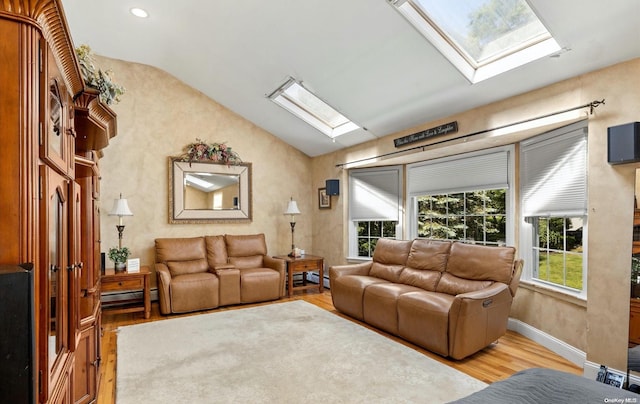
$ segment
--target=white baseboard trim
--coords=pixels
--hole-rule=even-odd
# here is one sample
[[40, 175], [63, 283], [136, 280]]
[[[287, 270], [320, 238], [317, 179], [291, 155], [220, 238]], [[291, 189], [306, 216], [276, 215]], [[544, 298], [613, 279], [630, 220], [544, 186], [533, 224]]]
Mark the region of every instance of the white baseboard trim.
[[559, 355], [580, 367], [584, 368], [586, 361], [586, 353], [560, 340], [517, 319], [509, 318], [507, 328], [518, 333], [540, 344]]

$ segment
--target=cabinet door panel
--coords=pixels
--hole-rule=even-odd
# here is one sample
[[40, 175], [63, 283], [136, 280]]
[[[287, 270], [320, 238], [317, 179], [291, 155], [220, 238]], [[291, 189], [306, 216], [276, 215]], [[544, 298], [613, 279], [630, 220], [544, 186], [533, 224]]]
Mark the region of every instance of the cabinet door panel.
[[[81, 295], [80, 288], [80, 278], [83, 265], [81, 248], [83, 235], [82, 230], [82, 203], [81, 186], [76, 182], [71, 180], [69, 190], [70, 197], [69, 210], [69, 254], [67, 267], [69, 287], [69, 323], [71, 328], [69, 333], [72, 338], [77, 337], [77, 333], [80, 327], [80, 299]], [[73, 343], [71, 347], [73, 350]]]
[[55, 386], [55, 380], [62, 376], [64, 363], [69, 350], [68, 273], [66, 269], [68, 251], [67, 247], [68, 227], [68, 181], [50, 168], [46, 166], [40, 166], [40, 180], [42, 188], [42, 195], [40, 209], [41, 223], [41, 255], [40, 284], [39, 291], [42, 303], [40, 309], [40, 316], [41, 322], [39, 344], [39, 355], [40, 369], [47, 372], [48, 377], [44, 378], [42, 392], [47, 393], [50, 381]]
[[42, 77], [41, 109], [43, 113], [39, 130], [40, 144], [40, 155], [42, 159], [61, 173], [73, 176], [74, 156], [75, 152], [73, 130], [70, 125], [71, 119], [71, 100], [52, 53], [45, 43], [41, 47], [44, 55]]
[[90, 403], [95, 399], [96, 393], [97, 363], [96, 346], [96, 328], [92, 326], [82, 331], [76, 351], [75, 361], [74, 399], [75, 404]]

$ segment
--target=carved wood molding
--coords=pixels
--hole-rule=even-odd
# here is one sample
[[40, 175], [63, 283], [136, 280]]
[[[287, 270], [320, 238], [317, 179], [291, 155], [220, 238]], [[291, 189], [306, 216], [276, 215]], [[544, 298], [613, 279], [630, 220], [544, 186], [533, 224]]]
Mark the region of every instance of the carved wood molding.
[[76, 139], [76, 149], [79, 151], [100, 150], [107, 146], [110, 139], [117, 135], [117, 118], [115, 112], [106, 105], [99, 101], [98, 91], [94, 89], [88, 88], [74, 100], [75, 118], [75, 125], [78, 135]]
[[0, 0], [0, 17], [18, 19], [32, 24], [38, 27], [49, 44], [55, 59], [60, 69], [64, 81], [71, 94], [74, 98], [84, 90], [84, 83], [81, 76], [75, 52], [60, 0]]

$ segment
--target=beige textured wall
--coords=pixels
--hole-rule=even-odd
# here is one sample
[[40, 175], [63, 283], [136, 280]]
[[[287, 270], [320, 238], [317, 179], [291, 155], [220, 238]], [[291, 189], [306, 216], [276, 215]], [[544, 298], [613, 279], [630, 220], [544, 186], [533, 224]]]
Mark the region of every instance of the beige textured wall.
[[[315, 205], [315, 192], [310, 185], [311, 161], [309, 157], [161, 70], [145, 65], [98, 57], [98, 65], [104, 69], [111, 69], [117, 82], [125, 86], [126, 92], [119, 104], [113, 106], [118, 122], [118, 134], [104, 151], [104, 157], [100, 160], [102, 224], [101, 233], [103, 251], [117, 244], [116, 217], [106, 215], [121, 192], [128, 201], [134, 216], [124, 218], [125, 229], [123, 244], [131, 248], [133, 257], [139, 257], [144, 266], [154, 263], [154, 239], [161, 237], [187, 237], [204, 235], [265, 233], [269, 254], [285, 254], [290, 250], [291, 236], [289, 220], [283, 213], [291, 196], [295, 198], [303, 214], [298, 216], [295, 236], [297, 245], [301, 248], [311, 249], [312, 217], [309, 213]], [[168, 224], [168, 157], [182, 154], [183, 147], [197, 138], [210, 142], [225, 142], [237, 152], [244, 161], [252, 163], [253, 219], [251, 223], [188, 224]]]
[[[588, 206], [589, 212], [588, 235], [588, 302], [562, 298], [552, 294], [542, 293], [534, 288], [521, 288], [514, 303], [512, 316], [577, 348], [587, 352], [587, 360], [626, 370], [626, 353], [628, 334], [629, 280], [636, 164], [610, 166], [607, 162], [607, 127], [640, 120], [640, 58], [577, 77], [508, 99], [428, 123], [370, 142], [314, 159], [312, 181], [316, 187], [328, 178], [341, 178], [341, 193], [331, 211], [316, 211], [313, 238], [314, 249], [326, 255], [329, 265], [344, 263], [347, 250], [347, 230], [344, 225], [348, 218], [346, 188], [347, 171], [336, 168], [336, 164], [396, 151], [392, 139], [455, 120], [459, 126], [458, 136], [577, 106], [596, 100], [606, 99], [606, 105], [600, 107], [589, 117], [588, 164]], [[510, 136], [493, 138], [480, 136], [465, 142], [457, 141], [422, 152], [383, 161], [377, 164], [405, 163], [439, 157], [492, 146], [513, 143], [516, 139]], [[540, 133], [550, 128], [545, 128], [529, 135]]]

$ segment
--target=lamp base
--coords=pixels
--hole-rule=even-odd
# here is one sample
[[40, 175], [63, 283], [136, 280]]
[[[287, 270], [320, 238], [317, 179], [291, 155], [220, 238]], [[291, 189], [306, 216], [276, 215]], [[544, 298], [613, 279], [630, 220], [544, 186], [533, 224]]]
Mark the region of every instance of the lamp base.
[[125, 226], [123, 225], [116, 225], [116, 226], [118, 233], [119, 244], [119, 248], [122, 248], [122, 239], [123, 233]]

